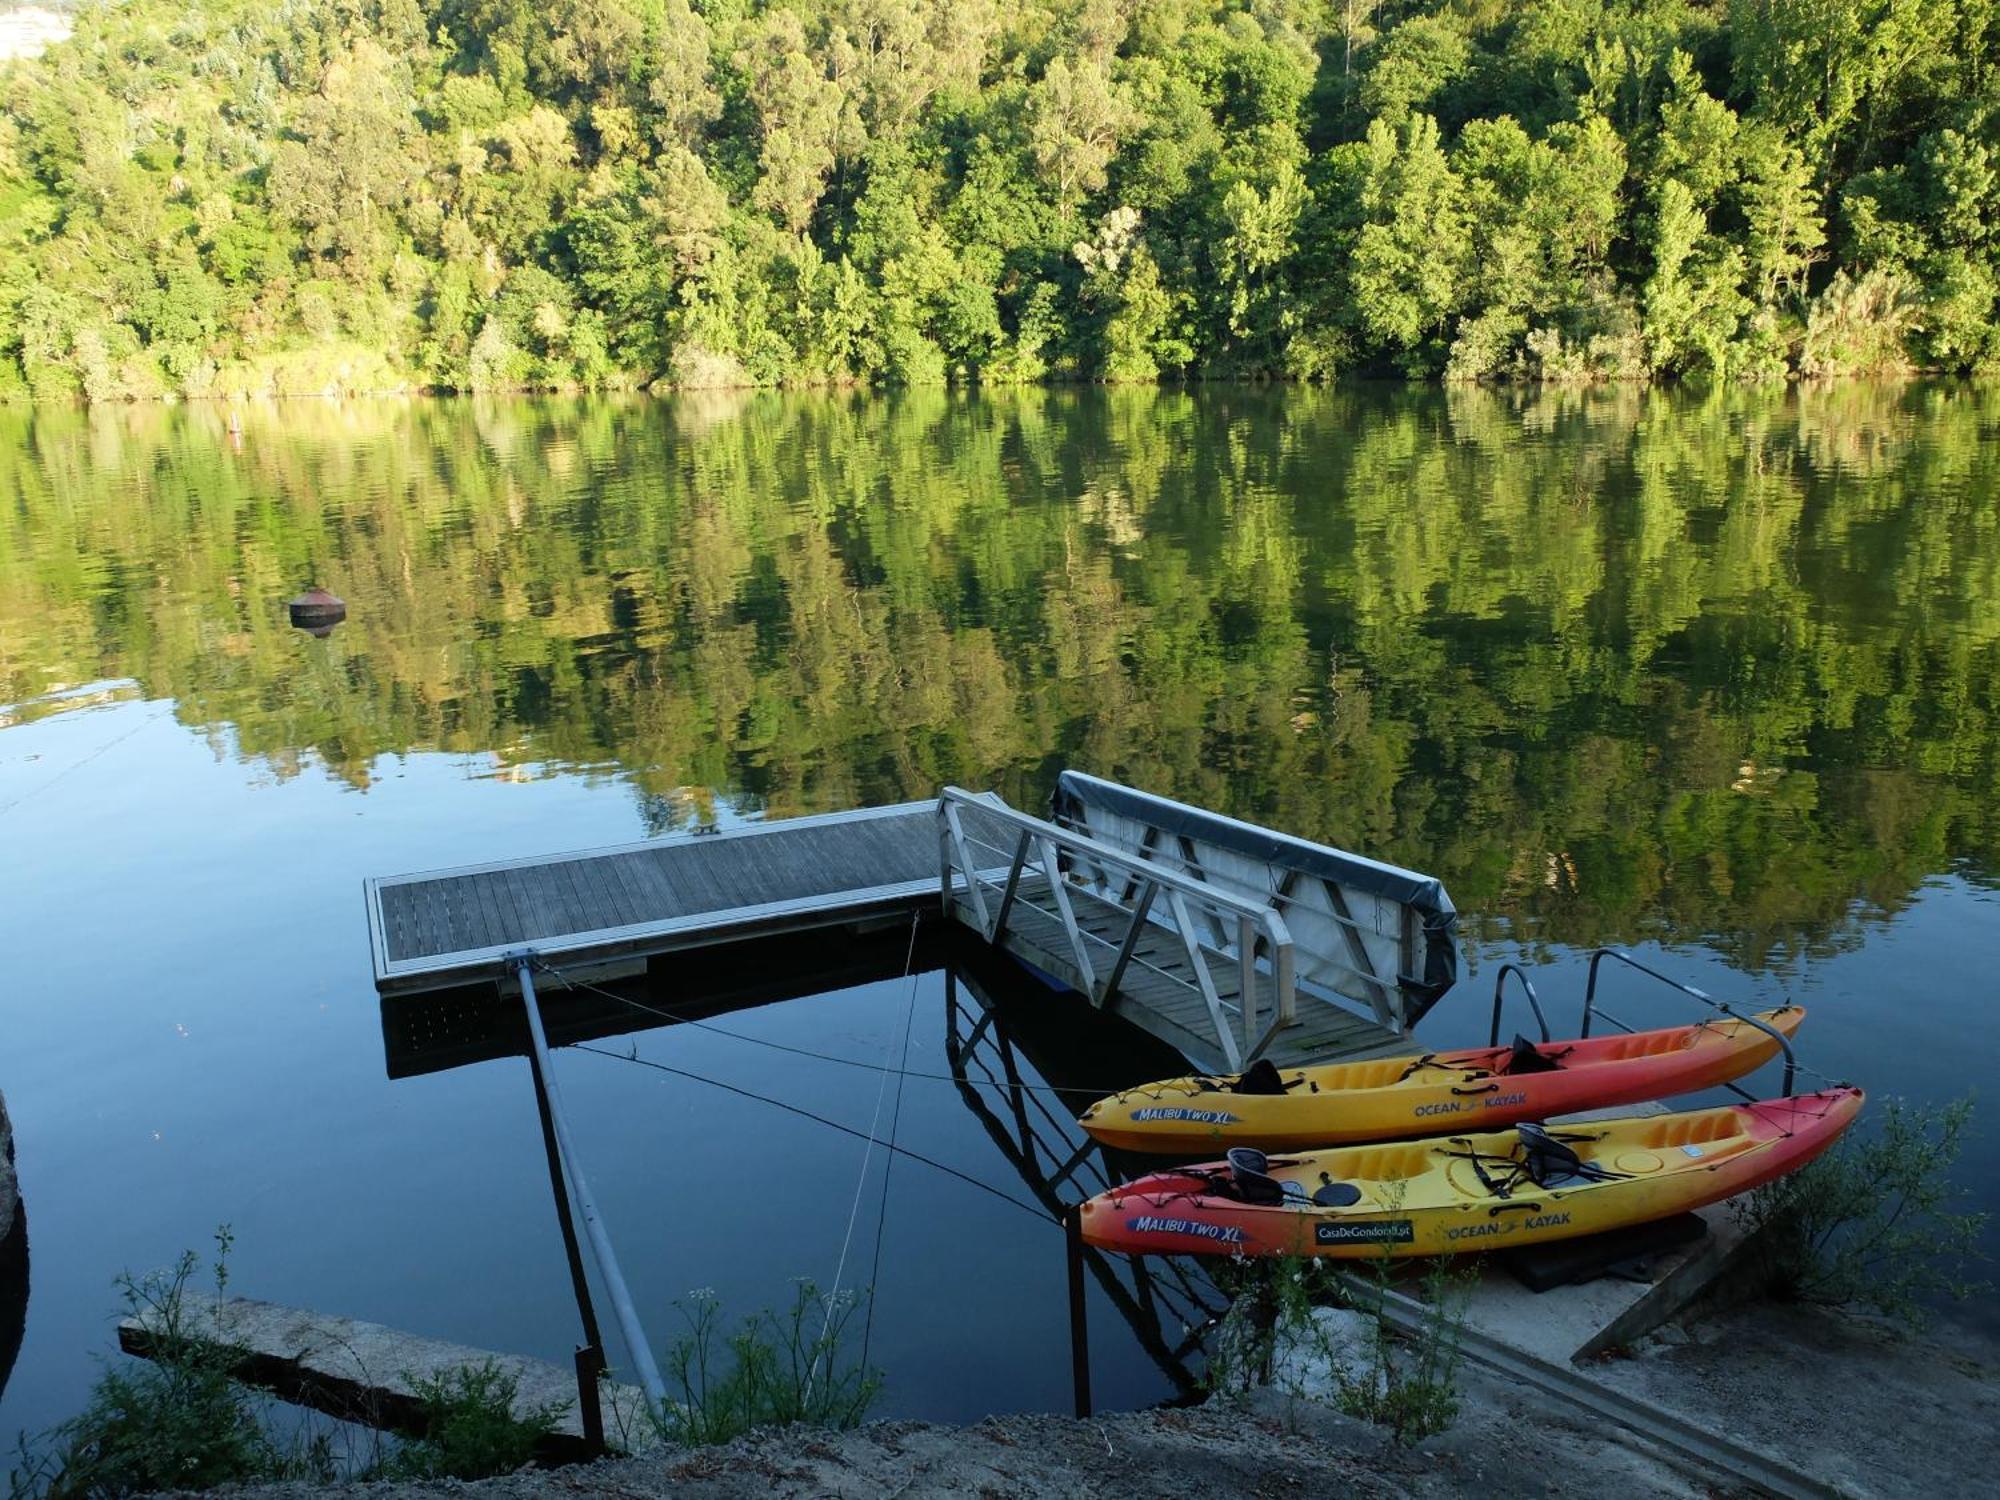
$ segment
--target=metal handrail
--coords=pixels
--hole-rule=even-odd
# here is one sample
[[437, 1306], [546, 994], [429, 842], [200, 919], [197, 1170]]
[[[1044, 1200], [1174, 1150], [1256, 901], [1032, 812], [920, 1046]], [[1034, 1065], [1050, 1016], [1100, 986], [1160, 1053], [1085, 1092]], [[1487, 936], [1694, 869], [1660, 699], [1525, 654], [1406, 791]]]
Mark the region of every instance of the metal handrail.
[[1593, 1018], [1600, 1014], [1628, 1033], [1633, 1029], [1609, 1014], [1596, 1010], [1595, 997], [1600, 962], [1606, 958], [1612, 958], [1694, 999], [1711, 1010], [1748, 1025], [1768, 1035], [1778, 1044], [1784, 1058], [1783, 1095], [1790, 1096], [1793, 1092], [1797, 1064], [1789, 1039], [1776, 1028], [1757, 1018], [1733, 1010], [1728, 1004], [1716, 1001], [1704, 991], [1657, 971], [1619, 949], [1602, 946], [1591, 953], [1579, 1038], [1588, 1038]]
[[1542, 1043], [1547, 1044], [1551, 1039], [1548, 1025], [1533, 984], [1519, 965], [1510, 961], [1502, 965], [1496, 976], [1489, 1046], [1498, 1047], [1505, 981], [1510, 973], [1518, 980], [1539, 1027]]
[[[1031, 853], [1048, 883], [1057, 918], [1065, 928], [1083, 986], [1094, 1005], [1108, 1004], [1130, 963], [1153, 967], [1135, 953], [1137, 938], [1158, 897], [1164, 895], [1174, 921], [1157, 924], [1179, 934], [1229, 1066], [1239, 1067], [1246, 1061], [1223, 1011], [1233, 1008], [1243, 1019], [1245, 1044], [1256, 1057], [1279, 1027], [1296, 1021], [1296, 961], [1290, 928], [1276, 909], [1135, 853], [955, 787], [941, 791], [938, 807], [942, 895], [950, 903], [955, 869], [962, 869], [965, 893], [979, 928], [990, 942], [1002, 941]], [[1101, 981], [1087, 942], [1112, 945], [1077, 922], [1064, 876], [1063, 858], [1089, 865], [1108, 886], [1110, 870], [1125, 873], [1128, 897], [1110, 903], [1129, 914], [1129, 925], [1110, 972]], [[988, 909], [987, 892], [998, 869], [975, 862], [971, 845], [1005, 856], [1003, 847], [966, 832], [959, 814], [963, 807], [1017, 835], [996, 913]], [[1228, 956], [1228, 939], [1220, 936], [1226, 918], [1234, 921], [1241, 990], [1238, 1006], [1226, 1006], [1199, 949]], [[1271, 1032], [1257, 1040], [1256, 947], [1266, 946], [1277, 1013]], [[1187, 908], [1190, 901], [1199, 905], [1218, 929], [1217, 942], [1204, 942]]]
[[940, 794], [940, 803], [969, 807], [986, 817], [1055, 841], [1060, 847], [1108, 863], [1240, 917], [1246, 916], [1259, 923], [1273, 943], [1292, 944], [1292, 938], [1283, 918], [1274, 908], [1094, 838], [955, 787], [945, 787]]

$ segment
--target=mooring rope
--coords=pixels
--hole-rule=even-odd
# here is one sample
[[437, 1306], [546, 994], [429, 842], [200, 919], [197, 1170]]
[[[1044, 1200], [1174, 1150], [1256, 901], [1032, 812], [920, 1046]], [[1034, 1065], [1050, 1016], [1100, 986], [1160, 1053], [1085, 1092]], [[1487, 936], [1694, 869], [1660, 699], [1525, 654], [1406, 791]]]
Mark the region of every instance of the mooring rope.
[[[832, 1323], [841, 1293], [845, 1267], [876, 1142], [876, 1132], [891, 1070], [887, 1067], [887, 1058], [894, 1045], [893, 1032], [880, 1074], [874, 1110], [831, 1288], [827, 1296], [822, 1331], [809, 1364], [805, 1388], [805, 1400], [809, 1403], [822, 1355], [831, 1355], [828, 1346]], [[916, 983], [912, 971], [920, 915], [913, 911], [910, 936], [903, 975], [909, 986], [909, 1007], [913, 1012]], [[897, 1098], [900, 1106], [900, 1084]]]
[[[895, 1154], [894, 1149], [898, 1131], [913, 1023], [917, 988], [916, 976], [910, 973], [901, 1052], [897, 1074], [897, 1085], [889, 1136], [889, 1153], [886, 1157], [880, 1197], [869, 1285], [870, 1289], [869, 1304], [865, 1317], [861, 1364], [865, 1372], [872, 1339], [872, 1323], [880, 1280], [880, 1268], [886, 1220], [886, 1210]], [[906, 957], [906, 972], [911, 964], [917, 927], [913, 918], [911, 957]]]
[[[612, 991], [588, 980], [573, 978], [553, 964], [537, 959], [538, 966], [559, 979], [567, 987], [588, 992], [658, 1018], [732, 1040], [810, 1059], [863, 1070], [891, 1073], [926, 1080], [959, 1083], [986, 1084], [1012, 1092], [1035, 1092], [1059, 1095], [1079, 1095], [1094, 1099], [1120, 1093], [1141, 1092], [1154, 1086], [1150, 1084], [1110, 1086], [1082, 1085], [1057, 1085], [1019, 1081], [1007, 1082], [997, 1079], [978, 1080], [954, 1074], [887, 1065], [806, 1048], [732, 1030]], [[1183, 1091], [1192, 1098], [1203, 1090], [1192, 1089]]]
[[[630, 1063], [732, 1093], [797, 1115], [858, 1139], [866, 1139], [865, 1133], [841, 1122], [773, 1097], [717, 1079], [632, 1054], [615, 1052], [585, 1043], [575, 1043], [570, 1048], [612, 1060]], [[1059, 1222], [1045, 1210], [1015, 1197], [974, 1176], [912, 1149], [897, 1145], [889, 1148], [897, 1155], [910, 1158], [965, 1183], [1028, 1213], [1045, 1223], [1055, 1224]]]

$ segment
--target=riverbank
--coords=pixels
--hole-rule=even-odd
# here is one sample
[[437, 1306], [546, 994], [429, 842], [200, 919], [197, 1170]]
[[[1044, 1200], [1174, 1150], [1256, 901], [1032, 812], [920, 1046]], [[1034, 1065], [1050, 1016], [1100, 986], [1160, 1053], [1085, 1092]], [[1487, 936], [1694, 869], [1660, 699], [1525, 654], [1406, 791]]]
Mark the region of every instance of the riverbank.
[[[1542, 1495], [1555, 1492], [1675, 1498], [1750, 1493], [1623, 1428], [1473, 1363], [1460, 1369], [1458, 1416], [1446, 1432], [1409, 1446], [1325, 1403], [1267, 1387], [1193, 1407], [1117, 1413], [1081, 1420], [1046, 1414], [998, 1415], [964, 1426], [908, 1421], [877, 1422], [846, 1432], [799, 1428], [761, 1431], [726, 1446], [517, 1473], [449, 1488], [481, 1500], [556, 1500], [577, 1495], [775, 1500], [794, 1497], [1112, 1495], [1173, 1493], [1184, 1500], [1252, 1495], [1348, 1493], [1366, 1496]], [[1833, 1494], [1873, 1500], [1919, 1493], [1979, 1491], [2000, 1464], [2000, 1347], [1967, 1327], [1941, 1323], [1918, 1337], [1864, 1316], [1761, 1303], [1671, 1328], [1630, 1350], [1582, 1367], [1588, 1379], [1646, 1402], [1678, 1422], [1762, 1451]], [[258, 1485], [230, 1492], [241, 1500], [410, 1500], [442, 1491], [432, 1482]]]
[[[1289, 1401], [1269, 1393], [1241, 1406], [1212, 1402], [1194, 1409], [1122, 1413], [1084, 1420], [1041, 1414], [995, 1417], [964, 1427], [914, 1422], [878, 1422], [844, 1433], [797, 1429], [763, 1432], [716, 1449], [517, 1474], [448, 1488], [466, 1500], [556, 1500], [585, 1495], [616, 1495], [625, 1500], [804, 1500], [808, 1497], [983, 1497], [1173, 1495], [1178, 1500], [1229, 1500], [1252, 1495], [1456, 1496], [1545, 1494], [1558, 1487], [1651, 1500], [1679, 1500], [1715, 1492], [1648, 1454], [1550, 1413], [1512, 1409], [1506, 1390], [1481, 1386], [1458, 1427], [1413, 1449], [1396, 1449], [1381, 1432], [1319, 1403]], [[236, 1500], [408, 1500], [444, 1492], [444, 1485], [428, 1484], [274, 1485], [235, 1491]]]

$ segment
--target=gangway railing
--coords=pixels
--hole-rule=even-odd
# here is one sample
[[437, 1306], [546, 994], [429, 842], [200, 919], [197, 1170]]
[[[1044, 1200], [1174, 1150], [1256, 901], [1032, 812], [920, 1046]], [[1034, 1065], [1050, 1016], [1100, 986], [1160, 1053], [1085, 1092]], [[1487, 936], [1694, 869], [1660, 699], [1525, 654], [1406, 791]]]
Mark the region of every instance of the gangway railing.
[[[1061, 771], [1051, 802], [1050, 819], [1069, 830], [1144, 858], [1153, 866], [1179, 870], [1209, 886], [1273, 908], [1283, 914], [1296, 947], [1296, 981], [1310, 993], [1328, 993], [1370, 1012], [1379, 1026], [1405, 1035], [1449, 989], [1457, 977], [1456, 911], [1440, 880], [1422, 873], [1271, 829], [1072, 769]], [[1085, 866], [1080, 872], [1088, 883], [1097, 872]]]
[[[1784, 1058], [1783, 1094], [1789, 1096], [1793, 1092], [1797, 1062], [1788, 1036], [1770, 1024], [1716, 1000], [1705, 991], [1652, 968], [1621, 949], [1601, 946], [1591, 952], [1578, 1038], [1589, 1038], [1594, 1021], [1602, 1020], [1631, 1035], [1639, 1030], [1601, 1008], [1596, 999], [1601, 964], [1607, 959], [1614, 960], [1690, 998], [1706, 1009], [1759, 1030], [1775, 1040]], [[1516, 977], [1537, 1019], [1544, 1043], [1550, 1036], [1534, 987], [1517, 964], [1504, 963], [1496, 976], [1490, 1045], [1498, 1046], [1505, 983], [1510, 974]], [[1732, 1082], [1724, 1086], [1746, 1100], [1754, 1102], [1757, 1096]]]
[[[939, 799], [941, 887], [947, 905], [957, 896], [967, 901], [981, 935], [998, 947], [1008, 935], [1021, 906], [1047, 917], [1091, 1002], [1101, 1009], [1115, 999], [1133, 968], [1145, 970], [1165, 984], [1198, 999], [1228, 1066], [1238, 1070], [1263, 1052], [1278, 1029], [1297, 1020], [1294, 944], [1286, 921], [1274, 908], [1144, 857], [958, 788], [945, 788]], [[1236, 975], [1236, 994], [1226, 996], [1216, 983], [1216, 967]], [[1260, 1034], [1258, 1026], [1266, 1013], [1273, 1019]]]

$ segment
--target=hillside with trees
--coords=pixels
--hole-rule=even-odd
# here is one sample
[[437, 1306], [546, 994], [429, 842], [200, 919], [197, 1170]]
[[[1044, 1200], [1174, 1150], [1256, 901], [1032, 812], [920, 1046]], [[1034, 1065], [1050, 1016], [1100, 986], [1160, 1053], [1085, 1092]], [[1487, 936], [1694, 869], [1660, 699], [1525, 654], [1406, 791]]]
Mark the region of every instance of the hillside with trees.
[[128, 0], [81, 9], [70, 40], [0, 70], [0, 394], [56, 400], [372, 390], [1281, 377], [1382, 374], [1457, 380], [1752, 379], [1993, 368], [2000, 257], [2000, 0], [700, 0]]

